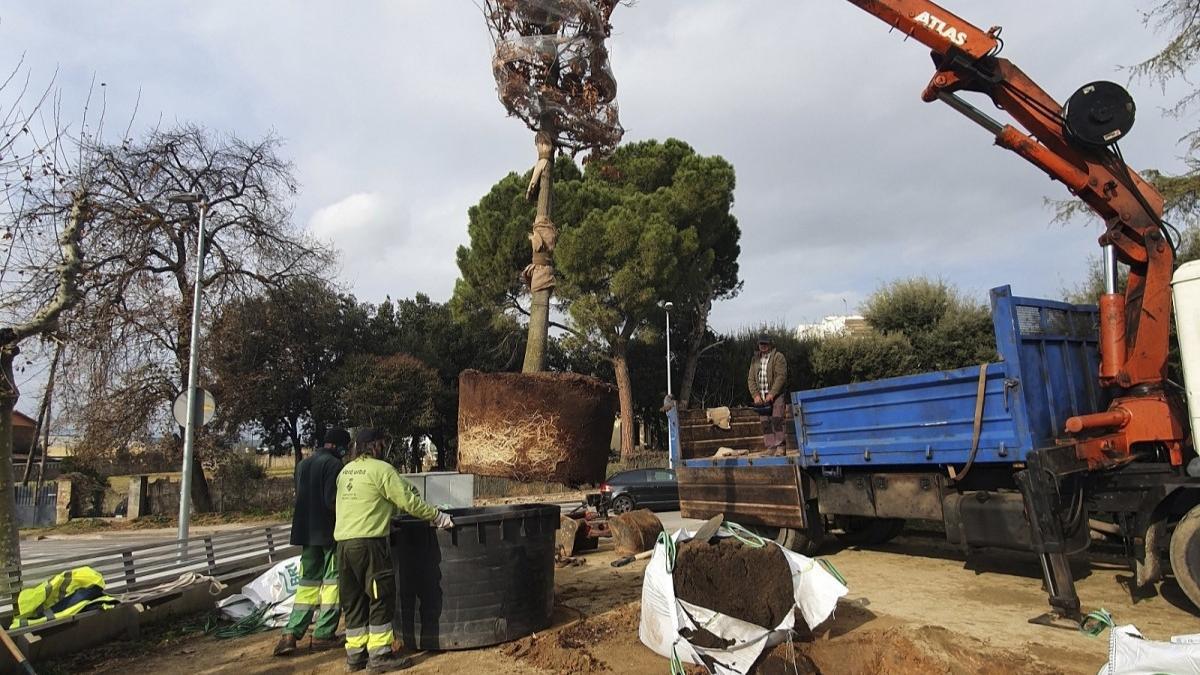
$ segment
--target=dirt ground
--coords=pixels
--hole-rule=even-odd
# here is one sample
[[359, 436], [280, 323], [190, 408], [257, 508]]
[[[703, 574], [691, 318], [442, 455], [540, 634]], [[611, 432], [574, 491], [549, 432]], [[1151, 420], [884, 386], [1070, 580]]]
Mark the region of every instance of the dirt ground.
[[[847, 549], [825, 553], [846, 578], [851, 591], [832, 619], [815, 632], [776, 648], [761, 664], [757, 672], [836, 675], [865, 673], [922, 674], [932, 673], [1013, 675], [1021, 673], [1093, 674], [1106, 661], [1107, 635], [1092, 639], [1075, 631], [1031, 625], [1026, 621], [1048, 607], [1039, 586], [1040, 574], [1033, 557], [999, 553], [968, 561], [934, 535], [914, 534], [873, 550]], [[637, 634], [643, 560], [618, 569], [609, 565], [616, 555], [607, 547], [586, 555], [586, 564], [557, 571], [555, 625], [548, 631], [513, 643], [470, 651], [415, 654], [413, 673], [665, 673], [668, 662], [640, 644]], [[45, 672], [114, 673], [134, 672], [253, 675], [342, 672], [341, 653], [306, 654], [285, 660], [269, 656], [276, 632], [231, 640], [197, 636], [171, 637], [155, 644], [115, 645], [95, 660], [54, 664]], [[1133, 623], [1152, 640], [1200, 630], [1200, 621], [1174, 583], [1166, 582], [1160, 594], [1132, 603], [1121, 582], [1129, 573], [1113, 564], [1093, 563], [1090, 573], [1077, 584], [1086, 609], [1106, 607], [1118, 623]]]

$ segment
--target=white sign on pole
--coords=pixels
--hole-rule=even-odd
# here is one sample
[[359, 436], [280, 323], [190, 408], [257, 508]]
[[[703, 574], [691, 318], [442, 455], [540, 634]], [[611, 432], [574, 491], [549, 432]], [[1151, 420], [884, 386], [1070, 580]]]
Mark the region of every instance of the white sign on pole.
[[[196, 402], [197, 406], [197, 417], [200, 426], [206, 425], [214, 419], [216, 408], [215, 399], [211, 393], [203, 389], [198, 389]], [[181, 426], [186, 426], [187, 408], [187, 391], [183, 391], [175, 400], [173, 404], [173, 413], [175, 421]]]

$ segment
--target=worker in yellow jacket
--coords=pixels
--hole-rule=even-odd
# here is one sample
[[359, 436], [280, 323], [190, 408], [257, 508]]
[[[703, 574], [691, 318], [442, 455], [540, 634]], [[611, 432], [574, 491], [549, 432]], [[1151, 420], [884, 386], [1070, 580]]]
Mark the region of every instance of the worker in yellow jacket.
[[414, 486], [403, 478], [393, 466], [379, 459], [387, 439], [379, 430], [367, 428], [356, 433], [352, 459], [342, 470], [337, 477], [335, 539], [337, 548], [338, 588], [346, 629], [347, 671], [391, 672], [411, 666], [410, 659], [394, 654], [392, 623], [395, 606], [394, 574], [388, 539], [392, 517], [399, 511], [429, 521], [440, 529], [454, 527], [450, 516], [423, 501]]

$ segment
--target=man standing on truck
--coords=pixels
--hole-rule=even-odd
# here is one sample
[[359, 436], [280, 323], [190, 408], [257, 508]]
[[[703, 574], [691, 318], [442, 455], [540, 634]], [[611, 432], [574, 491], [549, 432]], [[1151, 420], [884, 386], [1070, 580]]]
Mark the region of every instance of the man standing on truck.
[[325, 434], [323, 445], [297, 465], [295, 472], [296, 496], [290, 538], [290, 544], [301, 546], [300, 579], [287, 625], [273, 652], [277, 657], [295, 653], [297, 643], [305, 634], [315, 615], [316, 621], [311, 646], [313, 650], [326, 650], [340, 645], [336, 633], [340, 618], [337, 569], [334, 542], [335, 502], [337, 479], [350, 442], [349, 432], [335, 427]]
[[405, 480], [391, 464], [380, 460], [387, 440], [383, 432], [366, 427], [356, 434], [352, 459], [338, 476], [336, 501], [337, 519], [333, 535], [337, 543], [338, 587], [346, 623], [347, 671], [389, 672], [409, 667], [411, 660], [394, 653], [392, 624], [395, 602], [394, 572], [388, 538], [392, 517], [399, 511], [430, 522], [437, 527], [446, 529], [454, 526], [450, 516], [423, 501], [414, 486]]
[[747, 384], [762, 425], [764, 441], [768, 456], [783, 456], [786, 452], [786, 437], [784, 422], [786, 395], [787, 364], [784, 355], [775, 348], [773, 338], [765, 332], [760, 335], [758, 342], [758, 351], [752, 359], [749, 370]]

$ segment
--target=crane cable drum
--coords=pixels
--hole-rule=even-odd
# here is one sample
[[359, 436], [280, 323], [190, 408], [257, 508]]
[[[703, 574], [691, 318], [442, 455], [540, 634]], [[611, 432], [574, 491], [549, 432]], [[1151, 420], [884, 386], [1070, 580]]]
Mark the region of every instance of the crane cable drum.
[[1124, 87], [1110, 81], [1096, 81], [1080, 87], [1067, 101], [1062, 110], [1061, 117], [1064, 131], [1068, 140], [1083, 148], [1108, 154], [1115, 160], [1120, 170], [1115, 172], [1158, 226], [1173, 252], [1177, 246], [1178, 230], [1154, 211], [1146, 201], [1141, 191], [1128, 175], [1130, 171], [1117, 144], [1131, 131], [1136, 115], [1136, 105], [1132, 97]]

